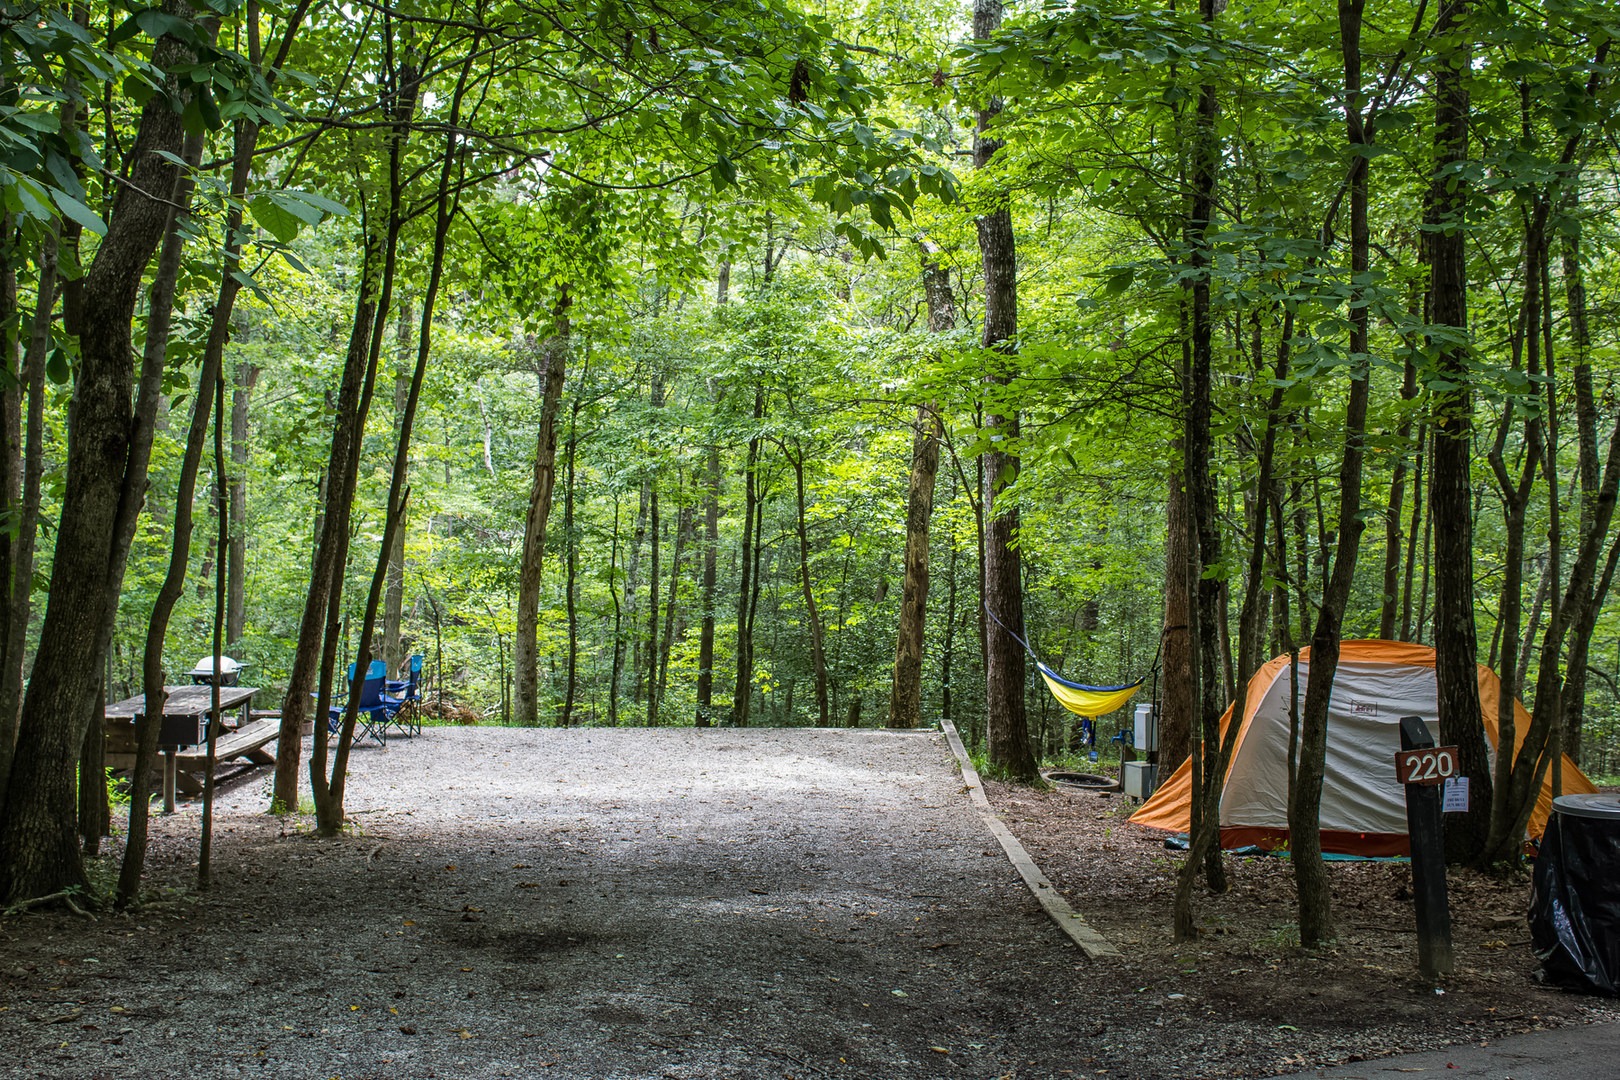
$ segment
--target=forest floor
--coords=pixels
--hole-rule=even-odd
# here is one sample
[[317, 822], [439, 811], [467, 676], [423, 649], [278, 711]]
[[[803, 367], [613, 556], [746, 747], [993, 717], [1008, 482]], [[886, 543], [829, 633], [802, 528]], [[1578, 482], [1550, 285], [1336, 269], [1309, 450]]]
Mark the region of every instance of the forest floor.
[[975, 813], [940, 734], [869, 731], [428, 728], [419, 738], [355, 751], [347, 805], [354, 826], [336, 840], [313, 837], [308, 819], [268, 817], [263, 773], [227, 785], [217, 807], [212, 888], [196, 890], [197, 809], [155, 821], [150, 902], [135, 915], [28, 913], [0, 920], [0, 1076], [95, 1080], [143, 1077], [432, 1078], [635, 1078], [1258, 1077], [1314, 1065], [1616, 1016], [1604, 1002], [1537, 988], [1523, 925], [1527, 883], [1453, 878], [1459, 973], [1438, 988], [1415, 980], [1405, 866], [1371, 863], [1333, 867], [1341, 940], [1332, 951], [1306, 956], [1290, 943], [1292, 882], [1282, 861], [1236, 860], [1231, 894], [1198, 901], [1207, 935], [1190, 947], [1167, 940], [1174, 861], [1156, 838], [1125, 823], [1125, 799], [988, 786], [992, 802], [1071, 902], [1126, 953], [1123, 961], [1089, 961], [1045, 918]]

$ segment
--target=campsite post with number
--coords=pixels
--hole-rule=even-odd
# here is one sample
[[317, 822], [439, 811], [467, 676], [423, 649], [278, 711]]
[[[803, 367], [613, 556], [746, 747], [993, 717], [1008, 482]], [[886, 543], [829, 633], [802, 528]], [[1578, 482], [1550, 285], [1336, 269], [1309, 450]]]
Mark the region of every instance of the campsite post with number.
[[1445, 778], [1456, 773], [1457, 751], [1456, 747], [1436, 747], [1426, 725], [1418, 715], [1399, 718], [1401, 750], [1396, 756], [1397, 775], [1404, 788], [1407, 812], [1418, 941], [1418, 967], [1424, 979], [1451, 973], [1454, 967], [1445, 868], [1440, 785]]

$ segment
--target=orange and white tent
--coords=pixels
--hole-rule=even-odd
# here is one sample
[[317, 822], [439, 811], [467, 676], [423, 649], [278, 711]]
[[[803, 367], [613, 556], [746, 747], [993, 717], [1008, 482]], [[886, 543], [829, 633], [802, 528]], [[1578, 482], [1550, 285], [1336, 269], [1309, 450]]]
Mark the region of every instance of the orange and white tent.
[[[1325, 778], [1320, 813], [1323, 852], [1368, 856], [1408, 855], [1404, 794], [1394, 775], [1401, 715], [1421, 715], [1439, 742], [1434, 649], [1425, 646], [1377, 640], [1345, 640], [1329, 705]], [[1254, 845], [1271, 850], [1287, 842], [1289, 714], [1294, 681], [1288, 655], [1270, 660], [1250, 679], [1246, 710], [1222, 794], [1220, 817], [1221, 844], [1228, 849]], [[1191, 766], [1186, 761], [1129, 820], [1137, 824], [1174, 833], [1190, 830]], [[1500, 679], [1487, 666], [1477, 667], [1480, 701], [1489, 745], [1495, 748]], [[1529, 836], [1538, 839], [1545, 826], [1553, 797], [1551, 769], [1529, 823]], [[1566, 755], [1562, 764], [1562, 794], [1591, 793], [1597, 790]], [[1532, 720], [1522, 704], [1514, 701], [1516, 742], [1521, 744]], [[1302, 708], [1308, 676], [1309, 649], [1301, 651], [1296, 679]], [[1230, 706], [1220, 722], [1223, 735], [1233, 718]]]

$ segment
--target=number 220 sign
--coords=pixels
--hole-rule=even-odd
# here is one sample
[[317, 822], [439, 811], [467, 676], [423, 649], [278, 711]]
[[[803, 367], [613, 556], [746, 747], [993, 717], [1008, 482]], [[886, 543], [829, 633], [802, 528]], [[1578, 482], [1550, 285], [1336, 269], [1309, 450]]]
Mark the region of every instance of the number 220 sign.
[[1397, 781], [1402, 784], [1438, 785], [1446, 779], [1457, 775], [1458, 748], [1454, 745], [1400, 751], [1395, 754]]

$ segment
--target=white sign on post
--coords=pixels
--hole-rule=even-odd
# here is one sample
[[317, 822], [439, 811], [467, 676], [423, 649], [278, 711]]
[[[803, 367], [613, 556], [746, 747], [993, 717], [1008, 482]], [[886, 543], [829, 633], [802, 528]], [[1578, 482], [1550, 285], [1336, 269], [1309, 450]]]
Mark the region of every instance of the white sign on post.
[[1469, 808], [1469, 778], [1465, 776], [1454, 776], [1445, 778], [1443, 792], [1442, 813], [1466, 813]]

